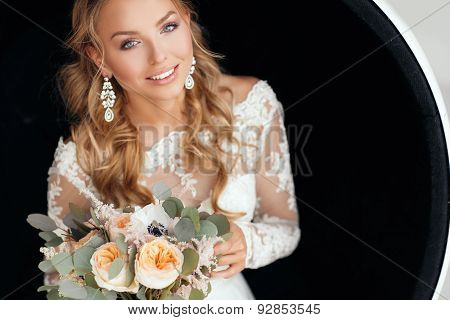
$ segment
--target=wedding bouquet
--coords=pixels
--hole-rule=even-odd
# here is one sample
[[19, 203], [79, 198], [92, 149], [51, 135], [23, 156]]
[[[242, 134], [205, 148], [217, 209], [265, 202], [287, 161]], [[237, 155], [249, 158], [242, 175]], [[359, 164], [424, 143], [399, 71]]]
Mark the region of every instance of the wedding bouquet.
[[[225, 215], [213, 214], [193, 208], [185, 207], [180, 199], [172, 196], [169, 188], [162, 183], [158, 183], [151, 189], [159, 202], [143, 207], [116, 209], [111, 205], [107, 205], [97, 201], [96, 205], [90, 208], [90, 212], [85, 212], [73, 204], [69, 205], [70, 213], [66, 215], [63, 221], [67, 229], [58, 228], [54, 221], [45, 214], [28, 214], [27, 223], [40, 230], [39, 236], [47, 242], [40, 250], [45, 255], [45, 259], [39, 263], [39, 269], [44, 272], [59, 272], [59, 285], [47, 285], [39, 287], [37, 291], [47, 291], [47, 299], [138, 299], [142, 300], [179, 299], [203, 299], [211, 292], [210, 273], [217, 267], [219, 256], [214, 256], [214, 245], [218, 242], [228, 240], [231, 236], [229, 222]], [[63, 232], [59, 235], [54, 232], [58, 229]]]

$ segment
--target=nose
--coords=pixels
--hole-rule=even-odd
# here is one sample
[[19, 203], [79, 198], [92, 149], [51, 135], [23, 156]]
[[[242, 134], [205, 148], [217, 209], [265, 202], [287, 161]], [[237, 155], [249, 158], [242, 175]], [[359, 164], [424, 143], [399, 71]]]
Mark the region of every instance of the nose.
[[167, 58], [167, 56], [164, 48], [163, 45], [155, 41], [150, 46], [148, 57], [148, 60], [150, 64], [154, 65], [158, 65], [164, 62]]

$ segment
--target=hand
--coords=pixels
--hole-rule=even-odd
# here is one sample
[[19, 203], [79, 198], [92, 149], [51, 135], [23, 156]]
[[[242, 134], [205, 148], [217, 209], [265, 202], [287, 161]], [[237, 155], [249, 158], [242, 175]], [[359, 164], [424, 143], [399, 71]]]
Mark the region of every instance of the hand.
[[223, 254], [218, 261], [218, 266], [230, 265], [228, 269], [221, 271], [213, 271], [211, 274], [212, 278], [221, 277], [225, 278], [229, 278], [242, 271], [245, 267], [246, 254], [247, 246], [244, 234], [243, 232], [234, 222], [230, 221], [230, 232], [232, 232], [232, 236], [229, 240], [224, 242], [218, 243], [214, 246], [214, 254], [216, 255]]

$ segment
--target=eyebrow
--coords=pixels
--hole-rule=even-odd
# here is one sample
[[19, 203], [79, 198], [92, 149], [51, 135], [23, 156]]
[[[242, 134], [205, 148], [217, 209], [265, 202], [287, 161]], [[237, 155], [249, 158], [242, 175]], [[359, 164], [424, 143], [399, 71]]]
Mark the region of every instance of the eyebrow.
[[[119, 32], [115, 32], [111, 37], [111, 39], [118, 35], [128, 35], [139, 34], [139, 32], [137, 31], [117, 31]], [[168, 11], [165, 16], [162, 17], [156, 24], [156, 26], [158, 26], [164, 22], [166, 20], [172, 15], [176, 13], [175, 11], [171, 10], [172, 11]]]

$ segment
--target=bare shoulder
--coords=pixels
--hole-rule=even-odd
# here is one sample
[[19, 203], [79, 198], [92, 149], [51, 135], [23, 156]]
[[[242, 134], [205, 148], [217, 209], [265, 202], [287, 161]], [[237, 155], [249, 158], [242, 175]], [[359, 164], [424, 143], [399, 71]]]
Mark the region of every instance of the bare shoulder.
[[[235, 75], [223, 74], [219, 80], [219, 87], [224, 87], [229, 90], [223, 90], [219, 92], [225, 100], [231, 103], [237, 104], [241, 102], [246, 99], [249, 93], [255, 85], [260, 79], [252, 76], [245, 76]], [[233, 96], [232, 98], [231, 93]]]

